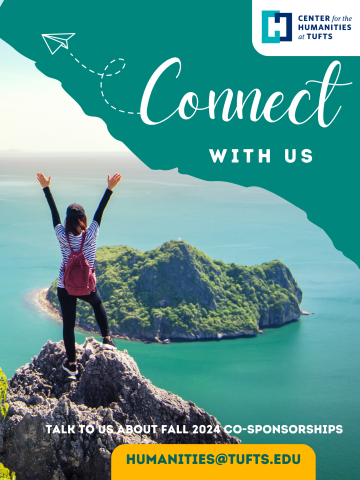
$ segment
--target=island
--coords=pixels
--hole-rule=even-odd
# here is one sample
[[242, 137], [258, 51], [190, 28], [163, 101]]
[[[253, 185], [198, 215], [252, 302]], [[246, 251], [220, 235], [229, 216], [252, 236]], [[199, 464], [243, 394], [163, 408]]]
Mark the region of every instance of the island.
[[[97, 285], [101, 293], [108, 315], [111, 333], [121, 338], [160, 342], [231, 338], [255, 336], [263, 327], [278, 327], [298, 319], [301, 313], [302, 292], [288, 267], [279, 260], [275, 260], [254, 266], [227, 264], [219, 260], [214, 260], [187, 242], [172, 240], [146, 253], [127, 246], [112, 246], [102, 247], [97, 250], [96, 265]], [[78, 301], [77, 322], [79, 327], [92, 331], [98, 331], [90, 304]], [[56, 291], [57, 279], [47, 291], [46, 298], [55, 309], [60, 309]]]

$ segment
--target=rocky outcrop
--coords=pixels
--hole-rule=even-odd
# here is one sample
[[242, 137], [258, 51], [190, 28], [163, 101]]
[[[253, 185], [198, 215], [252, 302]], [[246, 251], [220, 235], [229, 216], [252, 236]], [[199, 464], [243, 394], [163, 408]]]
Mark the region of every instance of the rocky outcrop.
[[[238, 439], [227, 434], [215, 418], [196, 406], [171, 393], [158, 388], [141, 375], [135, 361], [125, 352], [109, 350], [92, 338], [88, 338], [83, 345], [77, 347], [79, 374], [76, 380], [71, 380], [61, 367], [65, 357], [63, 342], [53, 343], [49, 341], [31, 363], [17, 370], [9, 382], [8, 399], [10, 407], [5, 421], [0, 422], [0, 461], [17, 474], [17, 480], [110, 480], [110, 459], [112, 451], [119, 445], [146, 443], [204, 443], [208, 444], [241, 443]], [[197, 425], [205, 425], [214, 433], [202, 434], [192, 432]], [[161, 425], [166, 425], [167, 432], [161, 432]]]

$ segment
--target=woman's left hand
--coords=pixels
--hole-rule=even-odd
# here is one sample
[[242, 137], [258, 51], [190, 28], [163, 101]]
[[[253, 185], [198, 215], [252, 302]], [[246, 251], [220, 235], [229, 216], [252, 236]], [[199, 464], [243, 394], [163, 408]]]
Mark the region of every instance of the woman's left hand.
[[111, 178], [109, 174], [108, 177], [108, 189], [112, 191], [121, 180], [122, 176], [121, 174], [117, 173], [112, 177]]
[[37, 175], [37, 179], [39, 182], [42, 188], [50, 187], [51, 177], [50, 175], [48, 179], [47, 179], [42, 172], [38, 172]]

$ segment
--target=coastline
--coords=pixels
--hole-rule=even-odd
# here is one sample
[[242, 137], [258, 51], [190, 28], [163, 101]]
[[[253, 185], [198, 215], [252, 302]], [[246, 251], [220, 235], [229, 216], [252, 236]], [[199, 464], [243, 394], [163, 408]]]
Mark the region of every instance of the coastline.
[[24, 297], [25, 304], [38, 311], [46, 317], [56, 321], [58, 323], [62, 323], [62, 318], [60, 312], [48, 301], [46, 297], [49, 287], [44, 288], [40, 288], [29, 291]]
[[[59, 324], [62, 324], [62, 317], [60, 312], [57, 308], [53, 306], [47, 298], [47, 294], [49, 287], [44, 288], [40, 288], [32, 290], [25, 295], [24, 300], [27, 306], [38, 311], [43, 315], [53, 321]], [[234, 335], [226, 335], [218, 334], [217, 338], [189, 339], [167, 339], [163, 340], [157, 339], [149, 340], [149, 338], [143, 338], [143, 339], [135, 337], [124, 336], [113, 333], [111, 333], [112, 337], [119, 340], [133, 341], [135, 342], [147, 344], [155, 343], [162, 344], [168, 344], [174, 342], [214, 341], [241, 338], [252, 338], [256, 336], [256, 334], [250, 334], [244, 335], [243, 333]], [[101, 335], [99, 330], [85, 324], [79, 323], [77, 320], [75, 329], [84, 333], [92, 333], [96, 335]], [[263, 334], [264, 332], [260, 330], [257, 333]]]
[[[43, 315], [53, 321], [59, 324], [62, 324], [62, 317], [60, 312], [57, 308], [53, 306], [47, 298], [47, 293], [50, 287], [35, 289], [27, 293], [24, 298], [26, 304], [32, 308], [38, 311]], [[135, 342], [149, 344], [153, 343], [166, 344], [173, 342], [181, 342], [206, 341], [227, 340], [238, 338], [252, 338], [256, 336], [256, 334], [250, 334], [246, 335], [242, 334], [230, 335], [226, 335], [218, 334], [218, 338], [188, 339], [167, 339], [163, 340], [157, 339], [150, 340], [147, 338], [143, 338], [124, 336], [112, 333], [112, 337], [119, 340], [133, 341]], [[77, 319], [75, 329], [83, 333], [91, 333], [99, 336], [101, 331], [86, 324], [79, 323]], [[306, 311], [301, 311], [301, 315], [310, 315], [310, 313]], [[257, 334], [264, 334], [263, 330], [259, 329]], [[297, 319], [287, 323], [299, 320]]]
[[[37, 310], [43, 315], [48, 318], [58, 323], [62, 324], [62, 317], [60, 312], [57, 308], [53, 306], [47, 298], [47, 294], [49, 287], [32, 290], [25, 295], [24, 299], [26, 304], [32, 308]], [[100, 331], [90, 326], [83, 324], [79, 324], [77, 321], [75, 329], [83, 333], [92, 333], [96, 335], [101, 336]], [[146, 343], [146, 341], [143, 341], [137, 338], [131, 338], [127, 336], [123, 336], [112, 334], [113, 338], [120, 340], [136, 341], [137, 342]], [[155, 341], [150, 343], [156, 343]]]

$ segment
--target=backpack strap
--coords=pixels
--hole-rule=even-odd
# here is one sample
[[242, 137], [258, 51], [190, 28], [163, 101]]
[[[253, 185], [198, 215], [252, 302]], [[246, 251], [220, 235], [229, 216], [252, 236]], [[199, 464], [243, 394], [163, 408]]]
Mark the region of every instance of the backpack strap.
[[71, 246], [68, 232], [66, 232], [66, 236], [69, 247], [72, 253], [74, 252], [72, 246]]
[[86, 230], [84, 230], [83, 233], [82, 237], [82, 241], [79, 252], [82, 252], [86, 237]]
[[80, 248], [78, 252], [75, 252], [72, 247], [70, 243], [69, 235], [68, 232], [66, 232], [66, 236], [69, 247], [70, 247], [71, 253], [78, 253], [82, 252], [86, 237], [86, 230], [84, 230], [82, 236], [82, 240]]
[[[77, 252], [74, 251], [70, 243], [69, 235], [67, 231], [66, 233], [66, 236], [69, 247], [71, 251], [71, 253], [78, 253], [82, 252], [86, 237], [86, 230], [84, 230], [82, 236], [82, 240], [80, 248], [81, 249]], [[63, 271], [64, 273], [66, 269], [66, 265], [63, 259]], [[92, 270], [93, 274], [95, 271], [95, 264]]]

